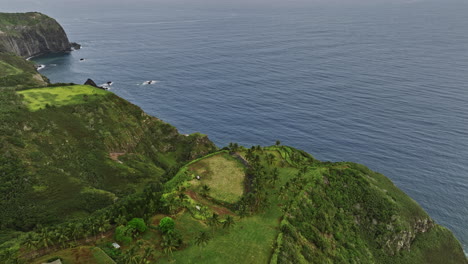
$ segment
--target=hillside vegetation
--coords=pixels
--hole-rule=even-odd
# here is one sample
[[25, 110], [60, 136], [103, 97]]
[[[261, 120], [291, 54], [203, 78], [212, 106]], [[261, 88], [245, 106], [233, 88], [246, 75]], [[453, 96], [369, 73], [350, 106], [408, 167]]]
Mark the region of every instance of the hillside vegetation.
[[139, 191], [150, 182], [163, 182], [166, 172], [180, 163], [200, 156], [216, 149], [206, 136], [196, 134], [188, 136], [180, 135], [174, 127], [156, 118], [148, 116], [137, 107], [109, 92], [86, 86], [60, 86], [18, 91], [13, 88], [2, 88], [0, 95], [0, 172], [0, 194], [3, 198], [0, 202], [0, 231], [6, 234], [13, 230], [27, 231], [41, 226], [60, 223], [70, 219], [82, 218], [99, 209], [113, 204], [120, 198]]
[[[50, 21], [54, 21], [53, 19], [43, 14], [36, 12], [30, 12], [26, 13], [0, 13], [0, 29], [3, 33], [1, 34], [18, 34], [18, 29], [15, 27], [22, 26], [34, 26], [38, 24], [44, 23], [48, 23]], [[57, 26], [54, 22], [52, 26]], [[47, 25], [50, 26], [52, 25]]]
[[25, 60], [18, 56], [10, 53], [0, 52], [0, 87], [20, 87], [43, 86], [48, 84], [48, 80], [37, 72], [35, 67], [33, 63]]
[[[49, 84], [47, 79], [39, 74], [31, 63], [17, 56], [25, 52], [36, 52], [33, 48], [39, 34], [56, 31], [57, 36], [43, 36], [57, 47], [68, 42], [50, 18], [37, 13], [4, 15], [0, 13], [0, 46], [6, 34], [16, 44], [26, 35], [26, 46], [13, 50], [17, 54], [0, 53], [0, 263], [10, 264], [27, 263], [45, 263], [60, 259], [64, 264], [77, 263], [97, 264], [110, 263], [288, 263], [442, 263], [468, 263], [459, 243], [450, 231], [436, 224], [419, 205], [400, 190], [386, 177], [358, 164], [347, 162], [321, 162], [304, 152], [278, 143], [274, 146], [246, 148], [233, 143], [220, 150], [203, 134], [182, 135], [172, 126], [143, 112], [140, 108], [107, 91], [85, 85], [63, 84]], [[30, 34], [18, 27], [43, 27], [52, 22], [50, 28]]]
[[[85, 242], [64, 241], [63, 245], [49, 250], [40, 260], [55, 257], [66, 259], [74, 250], [86, 244], [99, 247], [118, 263], [351, 263], [467, 263], [460, 245], [448, 230], [434, 223], [419, 205], [393, 185], [386, 177], [358, 164], [346, 162], [332, 163], [318, 161], [304, 152], [284, 146], [242, 148], [232, 145], [231, 147], [190, 162], [175, 172], [169, 181], [150, 192], [149, 200], [143, 200], [152, 211], [140, 220], [123, 214], [115, 219], [106, 220], [111, 232], [97, 232]], [[222, 200], [212, 188], [222, 188], [229, 193], [232, 187], [228, 180], [239, 168], [244, 171], [243, 190], [238, 200]], [[214, 182], [215, 178], [228, 183], [221, 186]], [[113, 248], [111, 244], [116, 241], [121, 245], [120, 249]], [[142, 228], [137, 230], [133, 225], [139, 221]], [[214, 172], [222, 177], [207, 177]], [[33, 235], [40, 241], [42, 234]], [[29, 243], [22, 242], [25, 249]], [[222, 169], [220, 163], [227, 164]]]

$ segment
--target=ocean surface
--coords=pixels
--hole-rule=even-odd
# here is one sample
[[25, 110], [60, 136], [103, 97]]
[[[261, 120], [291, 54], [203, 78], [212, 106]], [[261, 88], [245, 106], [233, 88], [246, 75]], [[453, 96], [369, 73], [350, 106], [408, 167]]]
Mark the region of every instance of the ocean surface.
[[[33, 59], [46, 67], [40, 71], [54, 82], [82, 83], [89, 77], [98, 83], [113, 82], [111, 91], [175, 126], [183, 133], [202, 132], [221, 147], [235, 141], [243, 145], [273, 145], [275, 140], [308, 151], [320, 160], [359, 162], [385, 175], [423, 206], [436, 221], [452, 230], [468, 252], [468, 3], [409, 1], [409, 3], [329, 6], [317, 5], [280, 7], [236, 6], [119, 6], [81, 10], [70, 8], [65, 11], [52, 7], [42, 7], [42, 11], [58, 19], [63, 25], [72, 41], [80, 42], [84, 48], [67, 55], [59, 54]], [[155, 80], [155, 84], [143, 85], [148, 80]]]

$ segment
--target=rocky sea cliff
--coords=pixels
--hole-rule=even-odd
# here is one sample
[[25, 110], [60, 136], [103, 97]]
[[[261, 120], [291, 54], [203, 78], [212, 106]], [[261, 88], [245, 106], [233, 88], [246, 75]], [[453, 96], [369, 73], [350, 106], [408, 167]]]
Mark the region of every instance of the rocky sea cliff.
[[14, 53], [25, 58], [50, 53], [64, 52], [71, 51], [74, 44], [69, 42], [67, 35], [61, 25], [55, 20], [43, 14], [35, 12], [25, 13], [26, 14], [8, 13], [0, 13], [0, 51]]

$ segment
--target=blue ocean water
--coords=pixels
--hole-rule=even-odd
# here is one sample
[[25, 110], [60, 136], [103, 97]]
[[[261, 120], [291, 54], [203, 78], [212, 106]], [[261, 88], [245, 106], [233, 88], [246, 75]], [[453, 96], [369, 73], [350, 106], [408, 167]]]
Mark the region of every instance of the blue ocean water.
[[[426, 209], [437, 222], [451, 229], [468, 251], [468, 3], [412, 1], [406, 4], [392, 4], [323, 6], [317, 5], [278, 8], [232, 7], [141, 6], [109, 7], [105, 9], [89, 9], [85, 12], [44, 10], [63, 24], [71, 40], [82, 43], [83, 49], [67, 55], [55, 55], [34, 59], [47, 67], [41, 71], [53, 81], [82, 83], [89, 77], [99, 83], [113, 81], [112, 91], [178, 128], [181, 133], [201, 132], [207, 134], [220, 147], [234, 141], [247, 146], [254, 144], [270, 145], [277, 141], [305, 150], [322, 160], [358, 162], [384, 174]], [[142, 85], [146, 80], [157, 80], [156, 84]]]

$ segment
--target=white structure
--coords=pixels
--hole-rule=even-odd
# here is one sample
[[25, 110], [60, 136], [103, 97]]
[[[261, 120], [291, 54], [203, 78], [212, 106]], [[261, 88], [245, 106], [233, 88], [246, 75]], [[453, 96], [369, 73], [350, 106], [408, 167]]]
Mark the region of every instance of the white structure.
[[197, 205], [198, 206], [195, 206], [197, 210], [199, 210], [200, 212], [201, 208], [201, 207]]
[[198, 174], [196, 177], [197, 180], [200, 180], [201, 178]]
[[120, 245], [114, 242], [113, 244], [112, 242], [112, 246], [117, 249], [121, 248], [120, 247]]

